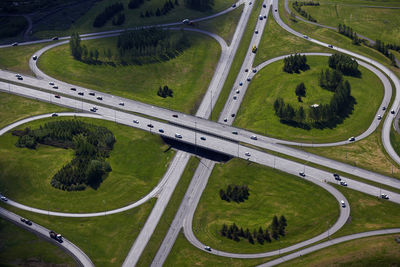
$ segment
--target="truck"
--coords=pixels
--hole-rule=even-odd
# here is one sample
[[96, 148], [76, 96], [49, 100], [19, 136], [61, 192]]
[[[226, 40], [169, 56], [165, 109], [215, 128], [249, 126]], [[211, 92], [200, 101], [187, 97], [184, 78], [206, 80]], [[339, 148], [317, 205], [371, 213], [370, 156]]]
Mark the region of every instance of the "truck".
[[56, 232], [52, 231], [49, 232], [50, 237], [54, 239], [60, 243], [64, 242], [63, 241], [61, 234], [57, 234]]

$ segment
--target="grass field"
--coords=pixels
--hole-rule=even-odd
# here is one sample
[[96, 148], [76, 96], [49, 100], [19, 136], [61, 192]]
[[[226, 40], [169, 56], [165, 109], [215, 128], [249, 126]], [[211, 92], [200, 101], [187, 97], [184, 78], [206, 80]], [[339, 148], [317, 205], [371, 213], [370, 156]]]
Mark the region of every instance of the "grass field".
[[38, 266], [51, 266], [51, 264], [64, 264], [65, 267], [76, 266], [76, 262], [67, 254], [57, 246], [41, 239], [34, 234], [27, 231], [17, 226], [10, 222], [0, 218], [0, 241], [1, 245], [0, 254], [0, 261], [3, 266], [31, 266], [35, 264]]
[[263, 62], [267, 60], [275, 57], [294, 53], [315, 52], [325, 52], [330, 53], [333, 51], [322, 46], [318, 46], [301, 38], [296, 36], [289, 33], [278, 25], [274, 19], [272, 14], [270, 13], [265, 27], [264, 32], [257, 50], [256, 56], [254, 62], [254, 66], [256, 66]]
[[[88, 187], [85, 191], [68, 192], [56, 189], [50, 185], [51, 178], [61, 167], [73, 158], [73, 149], [66, 150], [43, 145], [39, 145], [36, 150], [22, 149], [15, 146], [17, 138], [8, 133], [0, 138], [0, 149], [1, 153], [0, 162], [0, 184], [1, 192], [15, 201], [35, 207], [53, 211], [72, 212], [87, 212], [104, 211], [121, 207], [134, 202], [150, 192], [163, 176], [174, 154], [174, 150], [167, 150], [168, 146], [164, 144], [159, 135], [152, 135], [144, 131], [106, 121], [78, 118], [83, 121], [106, 127], [113, 132], [116, 138], [116, 142], [108, 160], [113, 169], [97, 190]], [[18, 127], [22, 129], [26, 127], [37, 128], [46, 121], [62, 118], [51, 118], [37, 121]]]
[[200, 29], [208, 31], [217, 34], [221, 37], [226, 41], [229, 46], [233, 36], [236, 29], [237, 24], [240, 19], [243, 9], [243, 5], [241, 5], [231, 12], [217, 17], [216, 18], [199, 22], [196, 26]]
[[163, 240], [166, 235], [179, 207], [188, 187], [196, 169], [199, 163], [199, 158], [191, 157], [188, 163], [184, 172], [181, 177], [179, 182], [157, 226], [152, 236], [142, 254], [136, 266], [150, 266]]
[[[219, 58], [220, 50], [219, 44], [209, 37], [195, 33], [188, 33], [192, 46], [174, 59], [168, 61], [153, 64], [122, 66], [114, 67], [106, 64], [96, 65], [89, 65], [73, 59], [70, 53], [69, 46], [65, 45], [57, 47], [45, 53], [39, 60], [39, 67], [49, 75], [58, 79], [75, 84], [148, 103], [189, 113], [194, 113], [201, 101], [203, 95], [207, 89], [212, 77]], [[116, 38], [106, 38], [81, 42], [90, 47], [101, 47], [100, 52], [108, 47], [115, 48]], [[157, 96], [158, 87], [168, 85], [173, 91], [173, 97], [163, 98]]]
[[[12, 207], [8, 207], [8, 209], [45, 227], [61, 234], [80, 248], [85, 253], [89, 256], [95, 266], [121, 266], [123, 262], [152, 209], [154, 205], [155, 201], [154, 199], [134, 209], [125, 212], [112, 215], [89, 218], [68, 218], [40, 215], [16, 209]], [[8, 233], [7, 239], [12, 239], [12, 233]]]
[[[376, 131], [364, 139], [351, 144], [341, 146], [329, 147], [315, 147], [311, 148], [307, 147], [300, 148], [311, 153], [319, 155], [339, 161], [365, 169], [400, 179], [400, 170], [397, 164], [393, 162], [389, 156], [384, 151], [384, 149], [381, 143], [381, 131]], [[398, 143], [394, 143], [394, 148], [398, 147]]]
[[[352, 27], [354, 31], [373, 40], [379, 39], [387, 43], [398, 43], [400, 37], [400, 33], [399, 29], [400, 25], [400, 9], [374, 8], [348, 5], [350, 1], [339, 1], [331, 3], [322, 1], [318, 7], [305, 6], [301, 8], [316, 19], [318, 23], [338, 28], [339, 23]], [[377, 2], [369, 2], [369, 5], [379, 5]]]
[[391, 127], [390, 138], [391, 144], [393, 148], [398, 155], [400, 155], [400, 135], [395, 131], [393, 127]]
[[355, 267], [370, 266], [397, 266], [400, 261], [399, 245], [394, 239], [400, 235], [386, 235], [380, 236], [359, 239], [336, 245], [301, 257], [287, 262], [278, 266], [351, 266]]
[[128, 9], [129, 0], [120, 0], [124, 5], [125, 23], [121, 26], [113, 26], [110, 19], [103, 27], [99, 28], [93, 27], [94, 18], [104, 10], [104, 8], [117, 1], [101, 1], [96, 3], [86, 12], [81, 12], [81, 16], [72, 23], [68, 29], [64, 29], [62, 20], [69, 19], [69, 13], [76, 13], [76, 7], [73, 9], [65, 10], [53, 15], [54, 20], [52, 22], [53, 24], [60, 25], [59, 30], [55, 29], [50, 25], [41, 25], [40, 31], [35, 33], [35, 37], [51, 37], [56, 35], [60, 36], [69, 35], [74, 31], [81, 33], [97, 32], [137, 26], [161, 24], [171, 22], [180, 22], [186, 18], [192, 19], [207, 16], [230, 7], [234, 1], [230, 0], [215, 0], [212, 10], [205, 12], [201, 12], [186, 8], [183, 0], [179, 0], [179, 6], [177, 6], [166, 15], [157, 17], [141, 18], [140, 16], [140, 12], [144, 13], [148, 10], [156, 11], [157, 7], [161, 9], [165, 2], [164, 0], [159, 0], [145, 1], [141, 7], [137, 9]]
[[214, 107], [213, 111], [210, 117], [211, 120], [217, 121], [222, 110], [226, 102], [237, 76], [242, 64], [251, 40], [257, 21], [258, 14], [259, 14], [262, 7], [262, 2], [258, 0], [255, 0], [253, 4], [253, 9], [239, 45], [230, 69], [230, 70], [223, 87]]
[[[326, 230], [335, 223], [339, 214], [339, 207], [335, 199], [323, 189], [315, 185], [287, 174], [262, 166], [251, 164], [243, 160], [234, 159], [223, 165], [217, 165], [214, 169], [194, 215], [193, 224], [194, 233], [199, 240], [213, 248], [225, 251], [241, 253], [251, 253], [269, 251], [289, 246], [317, 235]], [[260, 226], [264, 229], [269, 226], [274, 215], [284, 215], [288, 223], [286, 236], [277, 241], [261, 245], [256, 242], [253, 246], [246, 240], [236, 242], [220, 235], [219, 231], [223, 223], [229, 225], [235, 222], [238, 227], [248, 228], [252, 232], [255, 227], [257, 231]], [[219, 190], [226, 189], [229, 184], [248, 185], [250, 194], [249, 199], [242, 203], [228, 202], [220, 199]], [[310, 203], [318, 203], [310, 208]]]
[[[324, 42], [352, 51], [367, 57], [372, 58], [380, 62], [388, 67], [395, 73], [400, 77], [400, 69], [391, 66], [391, 61], [382, 54], [376, 50], [362, 45], [358, 46], [352, 45], [352, 41], [348, 38], [340, 34], [335, 31], [312, 25], [301, 21], [293, 22], [289, 20], [289, 16], [286, 12], [284, 8], [284, 1], [279, 1], [279, 7], [280, 15], [282, 19], [287, 25], [296, 30], [311, 37]], [[384, 2], [375, 2], [380, 4]]]
[[35, 52], [48, 44], [44, 43], [45, 44], [37, 44], [26, 46], [20, 46], [4, 48], [0, 48], [0, 68], [6, 70], [16, 72], [21, 74], [25, 74], [33, 76], [34, 75], [29, 67], [29, 59]]
[[38, 101], [33, 100], [19, 96], [13, 95], [6, 93], [0, 92], [0, 106], [2, 107], [0, 110], [0, 128], [4, 127], [15, 121], [21, 120], [23, 118], [40, 114], [65, 111], [70, 111], [70, 109]]
[[[296, 110], [299, 105], [302, 105], [307, 109], [309, 105], [329, 103], [332, 93], [319, 87], [318, 78], [321, 70], [328, 68], [328, 57], [307, 56], [307, 62], [310, 66], [310, 70], [297, 74], [289, 74], [282, 71], [283, 65], [283, 61], [274, 62], [258, 72], [252, 80], [237, 115], [234, 125], [238, 127], [244, 128], [274, 137], [282, 139], [313, 143], [340, 141], [338, 140], [346, 140], [350, 134], [355, 136], [367, 129], [374, 118], [375, 113], [380, 104], [383, 97], [383, 86], [379, 79], [371, 72], [363, 68], [359, 68], [362, 73], [362, 78], [357, 78], [345, 76], [344, 79], [350, 81], [352, 95], [356, 101], [353, 113], [341, 124], [333, 128], [318, 129], [314, 128], [310, 130], [289, 126], [280, 122], [279, 117], [274, 114], [273, 103], [277, 97], [282, 97], [286, 103], [291, 103]], [[302, 104], [298, 102], [294, 91], [296, 87], [300, 82], [304, 82], [307, 89], [306, 96], [303, 100]], [[268, 81], [274, 81], [272, 84]]]

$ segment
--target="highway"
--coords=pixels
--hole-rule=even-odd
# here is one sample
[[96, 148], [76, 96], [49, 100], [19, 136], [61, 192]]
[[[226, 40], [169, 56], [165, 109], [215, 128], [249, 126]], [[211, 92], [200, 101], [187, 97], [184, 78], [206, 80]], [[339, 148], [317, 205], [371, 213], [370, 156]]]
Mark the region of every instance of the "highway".
[[41, 238], [56, 245], [72, 256], [78, 264], [80, 266], [89, 267], [94, 265], [88, 256], [81, 250], [71, 242], [63, 236], [63, 242], [61, 243], [49, 237], [49, 232], [50, 230], [32, 221], [32, 225], [28, 225], [20, 220], [21, 216], [18, 215], [5, 209], [0, 207], [0, 217], [7, 220], [20, 227], [35, 234]]

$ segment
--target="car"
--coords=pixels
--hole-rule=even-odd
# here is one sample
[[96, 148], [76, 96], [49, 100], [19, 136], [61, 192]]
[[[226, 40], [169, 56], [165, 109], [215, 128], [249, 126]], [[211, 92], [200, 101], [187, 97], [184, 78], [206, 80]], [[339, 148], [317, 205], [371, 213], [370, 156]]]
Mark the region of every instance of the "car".
[[266, 19], [267, 17], [268, 16], [264, 15], [263, 18]]
[[308, 39], [308, 36], [307, 35], [303, 35], [303, 38]]
[[382, 192], [381, 197], [383, 199], [389, 199], [389, 196], [387, 194], [383, 194]]
[[235, 114], [233, 113], [232, 112], [231, 117], [235, 117]]
[[32, 222], [30, 220], [26, 220], [25, 223], [30, 226], [32, 225]]
[[266, 4], [263, 4], [263, 8], [266, 8]]
[[20, 221], [25, 223], [26, 219], [22, 217], [21, 216]]
[[253, 4], [251, 3], [253, 2], [249, 2], [249, 5]]
[[224, 118], [224, 122], [227, 122], [227, 118]]
[[76, 91], [76, 88], [70, 88], [71, 91]]
[[[211, 248], [209, 246], [205, 246], [204, 249], [208, 251], [211, 251]], [[251, 2], [250, 3], [251, 5]]]
[[343, 201], [345, 200], [341, 200], [340, 203], [343, 208], [347, 207], [346, 206], [345, 202]]
[[14, 42], [13, 44], [12, 42], [12, 46], [15, 46], [13, 47], [18, 46], [18, 42]]
[[343, 186], [347, 186], [347, 183], [345, 181], [341, 181], [340, 184], [341, 185]]
[[85, 94], [82, 92], [78, 92], [78, 96], [79, 95], [83, 96]]
[[333, 45], [329, 44], [328, 46], [329, 48], [333, 48]]
[[206, 140], [206, 137], [202, 136], [200, 139], [204, 141]]
[[245, 152], [245, 156], [249, 156], [248, 157], [252, 155], [248, 152]]
[[235, 8], [236, 6], [236, 4], [234, 4], [233, 3], [232, 8]]
[[16, 78], [19, 80], [23, 80], [23, 78], [24, 77], [20, 76]]
[[181, 22], [184, 24], [189, 24], [189, 19], [185, 19]]
[[355, 141], [355, 137], [351, 137], [347, 140], [349, 141], [351, 141], [349, 142]]
[[253, 135], [250, 137], [252, 140], [257, 140], [257, 136]]
[[237, 96], [233, 96], [233, 99], [236, 100], [237, 98]]
[[238, 90], [237, 88], [236, 93], [239, 94], [240, 92], [239, 88]]
[[94, 96], [95, 96], [95, 93], [94, 92], [90, 92], [89, 95]]
[[395, 112], [393, 108], [391, 111], [391, 114], [395, 114]]
[[56, 89], [58, 89], [58, 87], [59, 86], [55, 85], [51, 88]]
[[386, 107], [384, 106], [383, 105], [382, 110], [386, 110]]
[[177, 138], [182, 139], [182, 135], [178, 133], [176, 133], [175, 136]]
[[98, 110], [94, 108], [91, 108], [90, 111], [95, 112]]
[[261, 14], [259, 17], [259, 20], [263, 20], [263, 16]]
[[258, 34], [258, 30], [255, 30], [255, 34]]
[[103, 99], [100, 95], [99, 97], [98, 95], [97, 100], [103, 100]]
[[306, 176], [304, 172], [299, 172], [299, 174], [301, 177], [305, 177]]
[[59, 99], [60, 97], [60, 95], [55, 95], [54, 97]]
[[8, 202], [8, 198], [4, 196], [1, 196], [0, 198], [1, 200], [6, 202], [7, 200]]
[[176, 114], [171, 115], [175, 118], [178, 118], [178, 115]]
[[251, 78], [249, 77], [248, 76], [247, 81], [251, 81]]
[[246, 72], [248, 72], [250, 70], [246, 68], [245, 71]]
[[54, 82], [48, 82], [50, 83], [48, 84], [53, 86], [54, 84]]
[[333, 175], [335, 179], [336, 180], [341, 181], [341, 179], [339, 175], [335, 173]]
[[133, 120], [133, 123], [138, 124], [139, 124], [139, 121], [137, 120]]
[[33, 55], [32, 59], [35, 60], [37, 60], [37, 55]]
[[120, 106], [124, 106], [124, 102], [120, 102], [119, 104]]
[[381, 114], [380, 116], [379, 114], [377, 117], [378, 120], [381, 120], [382, 118]]
[[150, 128], [151, 128], [155, 127], [151, 124], [146, 125]]
[[239, 86], [242, 86], [244, 84], [241, 82], [240, 81]]
[[275, 12], [277, 12], [277, 9], [275, 9]]
[[21, 75], [19, 74], [14, 75], [18, 78], [19, 77], [21, 77]]
[[59, 115], [57, 113], [53, 113], [52, 116], [53, 117], [57, 117]]
[[56, 40], [60, 39], [56, 36], [52, 38], [52, 40]]
[[255, 73], [257, 72], [257, 69], [253, 69], [252, 72]]
[[159, 129], [160, 134], [161, 133], [164, 133], [164, 130], [163, 129]]
[[232, 134], [238, 135], [238, 132], [236, 131], [232, 131]]

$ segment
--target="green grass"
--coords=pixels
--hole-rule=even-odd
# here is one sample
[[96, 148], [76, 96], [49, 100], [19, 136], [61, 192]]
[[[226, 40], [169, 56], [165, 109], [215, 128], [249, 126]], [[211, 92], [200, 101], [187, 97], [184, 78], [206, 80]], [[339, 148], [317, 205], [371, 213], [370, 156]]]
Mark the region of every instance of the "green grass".
[[[283, 61], [274, 62], [258, 72], [252, 80], [237, 115], [234, 125], [240, 127], [281, 139], [313, 143], [329, 142], [345, 140], [349, 137], [349, 133], [355, 136], [361, 133], [367, 129], [374, 118], [375, 113], [381, 102], [384, 93], [383, 86], [379, 79], [371, 72], [365, 68], [359, 67], [362, 74], [362, 79], [346, 76], [343, 77], [350, 82], [352, 95], [356, 100], [353, 113], [341, 124], [333, 128], [318, 129], [314, 128], [310, 130], [289, 126], [280, 122], [279, 117], [274, 114], [273, 103], [277, 97], [282, 97], [286, 103], [291, 103], [295, 109], [302, 104], [306, 111], [309, 105], [316, 103], [321, 104], [329, 103], [332, 93], [319, 87], [318, 78], [321, 70], [328, 68], [328, 57], [307, 56], [307, 62], [310, 66], [310, 70], [297, 74], [289, 74], [282, 71], [283, 65]], [[303, 103], [299, 103], [294, 92], [296, 87], [300, 82], [304, 82], [307, 89], [306, 97], [303, 99]]]
[[175, 216], [181, 202], [184, 196], [192, 178], [197, 167], [199, 163], [199, 158], [191, 157], [179, 182], [166, 208], [152, 236], [142, 254], [136, 266], [150, 266], [161, 244], [164, 239]]
[[[140, 18], [140, 12], [145, 13], [146, 10], [153, 10], [154, 13], [158, 6], [160, 10], [165, 2], [164, 0], [159, 0], [145, 1], [141, 7], [137, 9], [129, 9], [128, 6], [129, 0], [120, 0], [124, 5], [125, 23], [121, 26], [113, 26], [110, 19], [102, 28], [94, 28], [93, 23], [94, 19], [99, 13], [103, 12], [104, 8], [117, 1], [97, 1], [85, 14], [83, 11], [80, 18], [75, 20], [67, 30], [64, 29], [62, 20], [68, 19], [68, 14], [58, 15], [53, 23], [61, 26], [57, 29], [52, 29], [47, 26], [42, 28], [43, 30], [35, 33], [35, 37], [51, 37], [55, 35], [61, 36], [70, 34], [74, 31], [81, 33], [97, 32], [124, 28], [137, 26], [161, 24], [171, 22], [180, 22], [186, 18], [192, 19], [207, 16], [225, 9], [231, 6], [234, 1], [230, 0], [220, 0], [214, 1], [214, 5], [212, 10], [205, 12], [201, 12], [186, 8], [183, 0], [179, 0], [179, 6], [177, 6], [171, 11], [167, 15], [159, 17], [155, 16], [147, 18]], [[73, 13], [77, 11], [71, 10], [67, 10], [68, 13]]]
[[19, 96], [13, 95], [6, 93], [0, 92], [0, 106], [2, 107], [0, 110], [0, 128], [4, 127], [15, 121], [17, 121], [27, 117], [47, 113], [67, 111], [72, 111], [66, 108], [38, 101], [33, 100]]
[[[323, 189], [311, 183], [279, 171], [262, 166], [251, 164], [244, 160], [234, 159], [227, 163], [215, 167], [196, 210], [193, 221], [193, 229], [196, 236], [201, 242], [219, 250], [241, 253], [250, 253], [270, 251], [291, 245], [313, 237], [324, 231], [334, 224], [339, 214], [339, 207], [336, 200]], [[239, 227], [248, 228], [252, 232], [254, 228], [258, 230], [260, 226], [264, 229], [269, 226], [274, 215], [284, 215], [288, 223], [286, 236], [277, 241], [261, 245], [257, 243], [253, 245], [246, 240], [236, 242], [221, 236], [218, 232], [224, 223], [228, 225], [235, 223]], [[250, 194], [249, 199], [242, 203], [228, 202], [220, 199], [219, 190], [226, 189], [229, 184], [248, 185]], [[310, 203], [320, 203], [314, 206], [310, 210]]]
[[55, 245], [43, 240], [34, 234], [27, 231], [17, 226], [10, 222], [0, 218], [0, 241], [1, 245], [0, 254], [0, 261], [3, 266], [29, 266], [29, 264], [35, 264], [43, 266], [50, 266], [50, 264], [65, 264], [62, 266], [76, 266], [76, 263], [71, 256], [65, 253], [65, 252]]
[[[152, 190], [163, 176], [174, 154], [173, 150], [165, 151], [168, 147], [158, 135], [152, 135], [144, 131], [106, 121], [92, 119], [78, 118], [83, 121], [106, 127], [113, 132], [116, 138], [116, 142], [108, 160], [113, 170], [96, 191], [89, 187], [83, 191], [68, 192], [56, 189], [50, 185], [51, 178], [61, 167], [73, 158], [73, 149], [66, 150], [43, 145], [39, 145], [36, 150], [22, 149], [15, 146], [17, 138], [8, 133], [0, 138], [0, 149], [1, 153], [0, 162], [0, 186], [1, 192], [10, 198], [18, 202], [38, 208], [55, 211], [70, 212], [88, 212], [103, 211], [117, 208], [127, 205], [136, 201]], [[37, 128], [46, 121], [62, 118], [52, 118], [33, 122], [26, 125], [20, 125], [19, 130], [28, 127]]]
[[382, 54], [376, 50], [362, 45], [358, 46], [352, 45], [352, 41], [348, 38], [332, 30], [312, 25], [301, 21], [293, 22], [289, 20], [289, 16], [286, 12], [284, 8], [284, 1], [279, 1], [279, 7], [280, 15], [282, 19], [287, 25], [295, 30], [321, 41], [355, 52], [369, 58], [373, 58], [391, 69], [395, 73], [400, 77], [400, 70], [392, 66], [390, 60]]
[[275, 57], [294, 53], [317, 52], [325, 52], [330, 53], [333, 51], [322, 46], [318, 46], [301, 38], [296, 36], [289, 33], [278, 25], [274, 19], [272, 14], [270, 13], [268, 20], [264, 29], [264, 32], [260, 42], [254, 62], [255, 67], [256, 66], [263, 62], [267, 60]]
[[355, 240], [332, 246], [287, 262], [278, 266], [351, 266], [355, 267], [372, 266], [397, 266], [400, 261], [399, 244], [395, 242], [395, 238], [400, 236], [398, 235], [388, 235], [364, 238]]
[[262, 7], [262, 1], [256, 0], [252, 2], [254, 6], [241, 40], [230, 69], [229, 73], [219, 96], [217, 100], [212, 113], [210, 117], [211, 120], [217, 121], [222, 110], [225, 104], [239, 72], [249, 46], [257, 21], [258, 14], [259, 14]]
[[29, 67], [29, 60], [32, 55], [38, 50], [47, 45], [47, 43], [37, 44], [26, 46], [21, 46], [2, 48], [0, 50], [0, 68], [2, 69], [20, 73], [21, 74], [34, 75]]
[[243, 5], [239, 6], [232, 11], [226, 14], [217, 17], [210, 20], [202, 21], [197, 24], [198, 28], [217, 34], [221, 37], [226, 41], [229, 46], [230, 44], [236, 29], [236, 27], [240, 19], [241, 15], [243, 11]]
[[393, 148], [398, 155], [400, 155], [400, 136], [393, 127], [391, 127], [390, 136], [390, 138], [391, 144]]
[[95, 266], [121, 266], [135, 240], [144, 224], [154, 205], [156, 199], [154, 199], [134, 209], [125, 212], [112, 215], [89, 218], [67, 218], [50, 216], [34, 214], [26, 211], [18, 210], [12, 207], [7, 207], [12, 211], [41, 225], [56, 232], [61, 234], [80, 248], [91, 259]]
[[[120, 66], [114, 67], [106, 64], [98, 65], [89, 65], [73, 59], [67, 45], [57, 47], [45, 53], [39, 60], [39, 67], [50, 76], [75, 84], [148, 103], [189, 113], [194, 113], [201, 101], [203, 95], [207, 89], [220, 55], [220, 48], [218, 43], [209, 37], [196, 33], [188, 33], [192, 46], [174, 59], [164, 62], [135, 66]], [[115, 48], [116, 38], [106, 38], [81, 42], [89, 47], [101, 47], [100, 52], [108, 47]], [[156, 95], [159, 86], [168, 85], [173, 91], [174, 97], [162, 98]]]
[[[387, 43], [397, 43], [400, 38], [400, 32], [398, 29], [400, 25], [400, 9], [372, 8], [356, 6], [349, 6], [347, 1], [339, 1], [341, 2], [332, 3], [322, 2], [319, 7], [306, 6], [301, 8], [316, 19], [318, 23], [335, 27], [337, 28], [340, 23], [352, 27], [354, 31], [373, 40], [379, 39]], [[374, 2], [370, 2], [369, 5], [378, 5]]]

